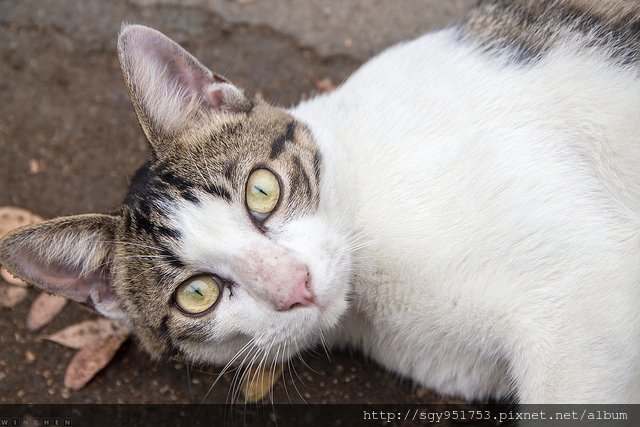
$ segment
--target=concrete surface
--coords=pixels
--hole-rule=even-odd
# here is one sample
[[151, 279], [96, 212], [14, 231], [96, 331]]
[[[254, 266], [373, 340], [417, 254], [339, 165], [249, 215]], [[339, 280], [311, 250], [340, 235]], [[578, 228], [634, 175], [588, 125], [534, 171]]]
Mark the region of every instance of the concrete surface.
[[[368, 57], [394, 43], [443, 26], [461, 17], [471, 0], [352, 0], [348, 1], [256, 0], [87, 0], [82, 2], [53, 0], [0, 0], [0, 204], [24, 207], [45, 217], [91, 212], [107, 212], [123, 200], [130, 177], [147, 156], [147, 145], [139, 128], [122, 83], [115, 51], [116, 36], [122, 21], [151, 25], [178, 41], [212, 69], [221, 72], [252, 95], [260, 93], [265, 99], [286, 107], [314, 92], [314, 79], [328, 77], [338, 84]], [[90, 402], [101, 403], [226, 402], [232, 375], [228, 375], [208, 393], [219, 367], [191, 367], [189, 374], [183, 363], [172, 360], [153, 362], [131, 341], [120, 350], [115, 360], [84, 389], [75, 393], [62, 387], [64, 370], [74, 351], [38, 339], [39, 333], [30, 333], [24, 328], [29, 301], [12, 309], [2, 309], [0, 323], [0, 403]], [[308, 366], [297, 360], [295, 373], [275, 387], [275, 402], [436, 402], [442, 400], [436, 393], [416, 388], [356, 354], [337, 352], [328, 360], [324, 354], [308, 354], [303, 357]], [[41, 333], [49, 333], [93, 315], [72, 304]], [[38, 293], [31, 291], [30, 300]]]

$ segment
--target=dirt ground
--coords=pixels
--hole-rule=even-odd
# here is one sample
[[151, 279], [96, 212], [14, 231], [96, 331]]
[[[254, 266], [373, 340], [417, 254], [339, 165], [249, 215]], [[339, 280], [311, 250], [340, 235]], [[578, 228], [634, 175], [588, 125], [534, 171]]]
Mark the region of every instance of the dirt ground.
[[[147, 146], [123, 87], [115, 51], [116, 36], [122, 21], [140, 23], [156, 27], [184, 45], [205, 64], [223, 74], [252, 95], [259, 94], [276, 105], [289, 106], [314, 92], [314, 81], [326, 77], [339, 84], [368, 57], [394, 43], [443, 26], [459, 18], [472, 1], [413, 1], [364, 0], [360, 1], [214, 0], [87, 0], [80, 2], [52, 0], [0, 0], [0, 205], [21, 206], [45, 217], [92, 212], [107, 212], [123, 200], [130, 177], [147, 156]], [[175, 360], [152, 361], [133, 340], [124, 344], [111, 364], [81, 391], [72, 391], [62, 386], [65, 368], [74, 351], [38, 338], [83, 319], [97, 317], [72, 303], [40, 333], [29, 332], [24, 325], [27, 311], [37, 292], [32, 289], [26, 301], [11, 309], [0, 309], [0, 403], [177, 403], [226, 402], [233, 374], [225, 375], [215, 387], [210, 388], [220, 367], [188, 367]], [[443, 401], [435, 392], [418, 388], [349, 351], [335, 351], [329, 358], [322, 352], [306, 354], [294, 364], [296, 370], [274, 387], [275, 402], [346, 403], [418, 403]]]

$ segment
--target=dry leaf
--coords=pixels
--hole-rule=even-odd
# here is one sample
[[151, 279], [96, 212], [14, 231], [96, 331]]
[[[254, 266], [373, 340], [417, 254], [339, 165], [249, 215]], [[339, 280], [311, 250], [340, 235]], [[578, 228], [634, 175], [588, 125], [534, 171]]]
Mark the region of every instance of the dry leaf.
[[[0, 238], [13, 229], [43, 221], [41, 217], [30, 212], [30, 211], [20, 208], [8, 206], [0, 207]], [[13, 276], [4, 268], [0, 268], [0, 275], [4, 280], [13, 285], [20, 286], [26, 286], [26, 283], [20, 279]]]
[[13, 307], [23, 301], [26, 297], [28, 293], [27, 288], [10, 286], [0, 285], [0, 306], [9, 308]]
[[1, 277], [8, 283], [15, 286], [19, 286], [26, 287], [28, 284], [24, 281], [12, 275], [9, 271], [4, 268], [0, 268], [0, 277]]
[[129, 336], [130, 330], [118, 321], [104, 318], [100, 318], [95, 320], [88, 320], [70, 326], [50, 335], [43, 337], [43, 338], [67, 347], [78, 350], [104, 340], [112, 336]]
[[0, 207], [0, 237], [4, 236], [4, 235], [15, 228], [44, 221], [40, 216], [36, 215], [25, 209], [14, 207], [6, 206], [4, 207]]
[[64, 380], [64, 385], [70, 389], [78, 390], [85, 386], [93, 377], [109, 363], [123, 343], [127, 340], [127, 336], [117, 335], [113, 335], [105, 339], [100, 340], [88, 346], [83, 348], [75, 354], [67, 368]]
[[35, 174], [39, 173], [42, 169], [42, 166], [40, 161], [36, 159], [30, 159], [29, 162], [29, 170], [31, 174]]
[[67, 302], [65, 298], [58, 296], [49, 294], [42, 292], [34, 301], [30, 309], [27, 320], [27, 328], [32, 331], [35, 331], [41, 328], [47, 324], [63, 309]]
[[274, 385], [280, 378], [282, 370], [282, 367], [279, 365], [274, 368], [269, 368], [259, 369], [252, 367], [248, 367], [242, 385], [242, 392], [247, 403], [255, 403], [261, 401], [263, 397], [269, 393]]
[[326, 78], [313, 78], [315, 87], [318, 92], [323, 93], [328, 93], [334, 91], [336, 88], [335, 84], [334, 84], [330, 78], [324, 77]]

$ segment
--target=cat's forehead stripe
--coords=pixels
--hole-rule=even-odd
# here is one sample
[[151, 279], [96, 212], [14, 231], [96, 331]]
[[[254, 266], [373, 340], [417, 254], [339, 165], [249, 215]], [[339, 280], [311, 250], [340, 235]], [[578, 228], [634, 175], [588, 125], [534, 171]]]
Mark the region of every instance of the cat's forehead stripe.
[[162, 260], [174, 267], [180, 269], [185, 268], [185, 264], [180, 259], [174, 252], [163, 246], [161, 252]]
[[230, 160], [225, 168], [224, 173], [226, 179], [232, 182], [234, 182], [236, 179], [237, 170], [238, 166], [238, 160], [239, 159], [235, 158]]
[[280, 135], [275, 138], [271, 146], [270, 159], [274, 160], [279, 157], [284, 150], [287, 142], [294, 142], [295, 128], [295, 122], [292, 121], [286, 125], [286, 129], [283, 134]]

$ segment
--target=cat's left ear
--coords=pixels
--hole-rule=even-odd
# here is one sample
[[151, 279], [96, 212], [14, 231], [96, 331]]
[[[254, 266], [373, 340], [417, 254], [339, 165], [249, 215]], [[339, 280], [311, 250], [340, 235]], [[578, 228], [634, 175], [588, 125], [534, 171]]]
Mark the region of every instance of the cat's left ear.
[[110, 282], [110, 268], [112, 264], [115, 231], [119, 217], [95, 214], [87, 214], [54, 219], [14, 230], [0, 240], [0, 264], [16, 276], [47, 292], [63, 296], [91, 307], [106, 317], [122, 319], [127, 316]]
[[125, 82], [140, 123], [146, 135], [156, 152], [161, 152], [165, 144], [197, 124], [202, 117], [208, 118], [224, 113], [245, 113], [251, 110], [252, 102], [244, 95], [242, 91], [220, 75], [214, 73], [201, 64], [196, 58], [163, 34], [153, 29], [139, 25], [124, 25], [118, 39], [118, 53]]

